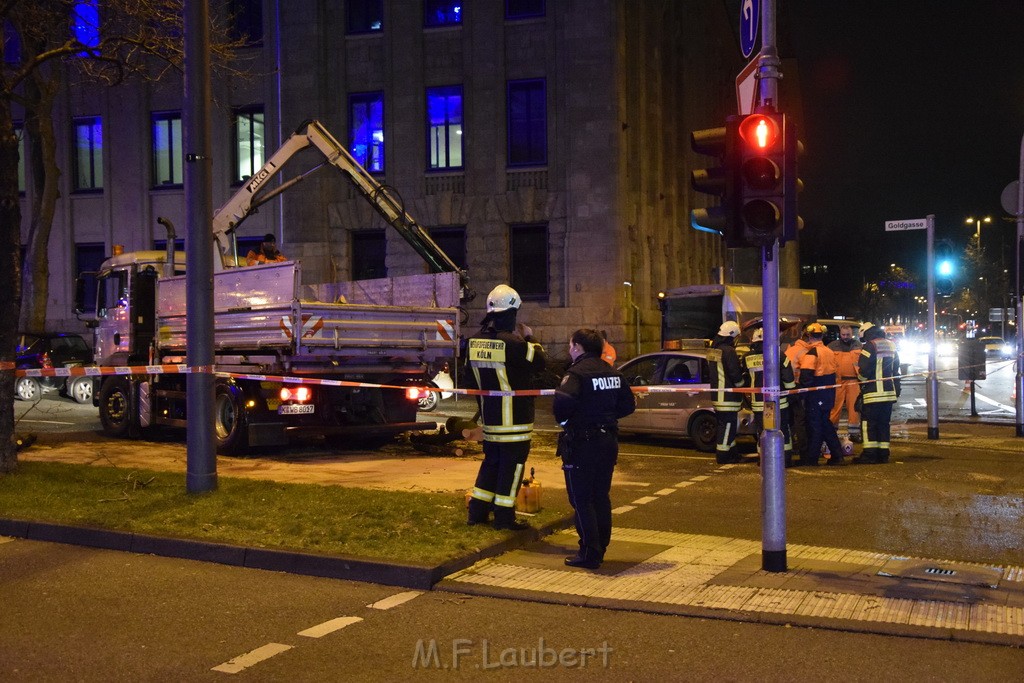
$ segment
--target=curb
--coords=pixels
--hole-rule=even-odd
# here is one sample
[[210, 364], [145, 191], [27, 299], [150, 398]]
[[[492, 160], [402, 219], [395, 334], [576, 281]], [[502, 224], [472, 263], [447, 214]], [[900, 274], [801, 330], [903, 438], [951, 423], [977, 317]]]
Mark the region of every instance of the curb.
[[431, 566], [347, 556], [332, 556], [157, 536], [99, 528], [0, 518], [0, 535], [25, 539], [191, 560], [310, 576], [366, 582], [427, 591], [448, 575], [471, 566], [480, 560], [496, 556], [536, 541], [572, 524], [572, 516], [568, 515], [542, 527], [520, 532], [474, 552]]

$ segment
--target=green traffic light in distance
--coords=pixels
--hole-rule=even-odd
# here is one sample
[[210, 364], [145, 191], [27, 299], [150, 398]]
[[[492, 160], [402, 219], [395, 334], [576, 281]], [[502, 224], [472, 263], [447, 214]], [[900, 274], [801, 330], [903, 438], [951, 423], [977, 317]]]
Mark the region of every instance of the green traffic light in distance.
[[953, 265], [951, 261], [947, 260], [943, 260], [939, 262], [937, 270], [939, 275], [944, 276], [949, 276], [953, 274]]

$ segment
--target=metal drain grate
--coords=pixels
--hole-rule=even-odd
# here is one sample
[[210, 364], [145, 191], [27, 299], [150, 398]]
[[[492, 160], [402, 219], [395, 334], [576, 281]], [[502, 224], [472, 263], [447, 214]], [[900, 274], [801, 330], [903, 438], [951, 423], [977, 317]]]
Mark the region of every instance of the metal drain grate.
[[930, 574], [934, 575], [947, 576], [947, 577], [956, 575], [957, 572], [955, 570], [947, 569], [943, 569], [935, 567], [929, 567], [923, 570], [925, 574]]
[[997, 588], [1003, 572], [999, 568], [955, 563], [937, 563], [933, 560], [926, 560], [907, 558], [893, 558], [886, 562], [884, 566], [878, 571], [878, 575], [902, 579], [912, 579]]

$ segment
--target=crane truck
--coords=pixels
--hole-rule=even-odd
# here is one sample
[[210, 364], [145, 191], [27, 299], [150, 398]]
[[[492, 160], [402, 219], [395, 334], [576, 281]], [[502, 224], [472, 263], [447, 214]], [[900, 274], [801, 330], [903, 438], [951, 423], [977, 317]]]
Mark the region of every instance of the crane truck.
[[[404, 210], [398, 193], [377, 182], [317, 120], [305, 121], [246, 183], [213, 215], [214, 291], [215, 430], [218, 453], [239, 455], [254, 447], [285, 445], [292, 436], [323, 436], [330, 442], [377, 446], [406, 431], [433, 427], [433, 423], [416, 423], [417, 403], [430, 376], [458, 355], [460, 305], [471, 297], [466, 275]], [[130, 372], [95, 376], [94, 399], [106, 435], [136, 437], [150, 426], [186, 427], [186, 388], [187, 366], [185, 253], [175, 251], [173, 225], [161, 219], [168, 231], [167, 250], [124, 252], [116, 249], [96, 274], [96, 309], [84, 312], [81, 280], [77, 308], [94, 330], [94, 360], [98, 366], [129, 368]], [[351, 282], [302, 284], [301, 263], [294, 260], [247, 267], [238, 256], [235, 230], [257, 208], [326, 164], [340, 171], [372, 206], [427, 262], [429, 273]], [[298, 152], [312, 148], [323, 158], [317, 166], [268, 190], [269, 183]]]

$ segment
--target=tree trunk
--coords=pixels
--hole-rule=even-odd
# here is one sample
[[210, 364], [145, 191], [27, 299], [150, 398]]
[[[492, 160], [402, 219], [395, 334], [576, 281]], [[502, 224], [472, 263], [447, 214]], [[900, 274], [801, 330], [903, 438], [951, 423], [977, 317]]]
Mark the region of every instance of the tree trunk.
[[27, 144], [32, 171], [31, 181], [32, 185], [29, 230], [22, 281], [22, 308], [18, 326], [24, 331], [45, 332], [48, 298], [49, 270], [48, 249], [59, 192], [58, 184], [61, 172], [56, 159], [56, 145], [53, 121], [53, 104], [60, 81], [58, 76], [46, 73], [50, 69], [38, 69], [26, 84], [27, 99], [32, 103], [26, 118]]
[[[21, 217], [18, 187], [18, 141], [15, 135], [12, 113], [9, 100], [0, 99], [0, 290], [8, 293], [0, 298], [0, 321], [13, 321], [19, 319], [20, 307], [20, 231]], [[14, 370], [16, 328], [9, 324], [0, 324], [0, 475], [13, 472], [17, 467], [17, 455], [14, 443]]]

